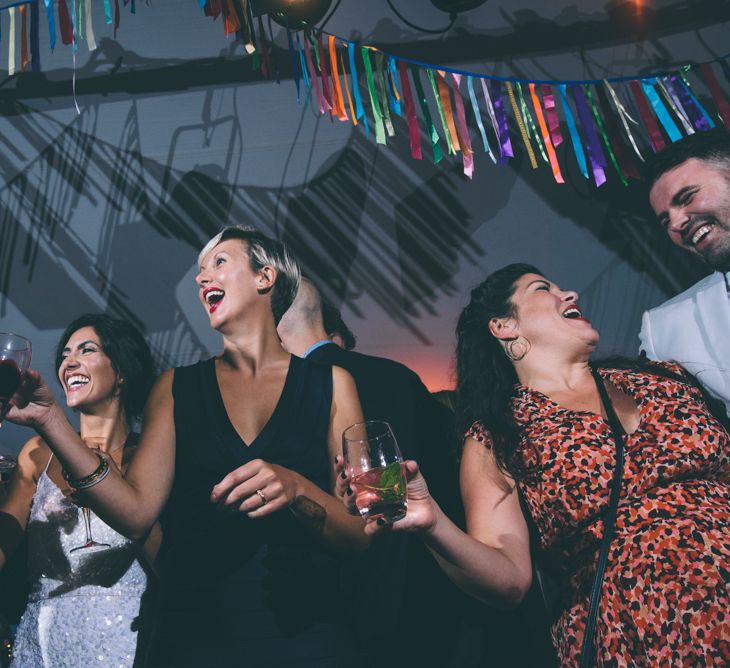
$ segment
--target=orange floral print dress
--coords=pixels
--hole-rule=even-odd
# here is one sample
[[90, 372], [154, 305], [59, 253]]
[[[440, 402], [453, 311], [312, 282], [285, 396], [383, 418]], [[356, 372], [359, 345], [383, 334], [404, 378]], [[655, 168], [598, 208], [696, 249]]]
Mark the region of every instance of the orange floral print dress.
[[[709, 412], [699, 391], [691, 385], [647, 373], [622, 370], [600, 370], [600, 376], [634, 399], [640, 410], [639, 428], [625, 437], [625, 467], [615, 532], [605, 572], [595, 640], [597, 666], [730, 666], [730, 437]], [[603, 528], [601, 517], [608, 505], [615, 460], [615, 446], [608, 423], [595, 413], [564, 409], [539, 392], [518, 385], [512, 407], [522, 435], [520, 453], [527, 466], [536, 470], [519, 483], [545, 552], [562, 568], [563, 586], [568, 595], [567, 606], [551, 630], [560, 665], [577, 667]], [[477, 422], [466, 434], [490, 447], [489, 433]], [[681, 374], [681, 367], [666, 365]]]

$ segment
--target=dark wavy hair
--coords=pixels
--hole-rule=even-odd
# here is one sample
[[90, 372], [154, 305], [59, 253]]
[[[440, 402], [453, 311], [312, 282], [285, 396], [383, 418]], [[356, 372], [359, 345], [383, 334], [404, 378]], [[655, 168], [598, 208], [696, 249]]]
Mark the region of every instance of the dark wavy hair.
[[[543, 275], [540, 270], [530, 264], [511, 264], [488, 276], [484, 281], [471, 291], [471, 299], [460, 315], [457, 326], [457, 422], [459, 431], [462, 436], [474, 422], [479, 421], [488, 430], [492, 440], [494, 456], [500, 469], [515, 479], [523, 478], [528, 474], [518, 448], [520, 441], [519, 430], [512, 413], [511, 401], [515, 394], [515, 387], [519, 382], [515, 369], [496, 337], [489, 330], [489, 321], [493, 318], [515, 316], [515, 309], [512, 300], [518, 279], [528, 273]], [[697, 387], [701, 392], [711, 413], [727, 430], [730, 425], [723, 405], [709, 395], [689, 373], [680, 375], [650, 360], [612, 357], [591, 364], [595, 368], [610, 368], [646, 372]]]
[[345, 350], [349, 351], [354, 349], [356, 345], [356, 337], [343, 320], [339, 309], [326, 302], [322, 302], [322, 314], [323, 326], [329, 338], [333, 338], [336, 334], [341, 337]]
[[141, 415], [155, 379], [155, 364], [149, 347], [142, 334], [132, 325], [124, 320], [116, 319], [104, 314], [83, 314], [68, 325], [59, 340], [55, 355], [56, 376], [63, 360], [63, 352], [71, 336], [81, 328], [92, 327], [99, 337], [103, 351], [109, 359], [118, 378], [123, 378], [125, 383], [119, 384], [120, 399], [126, 420], [130, 422]]

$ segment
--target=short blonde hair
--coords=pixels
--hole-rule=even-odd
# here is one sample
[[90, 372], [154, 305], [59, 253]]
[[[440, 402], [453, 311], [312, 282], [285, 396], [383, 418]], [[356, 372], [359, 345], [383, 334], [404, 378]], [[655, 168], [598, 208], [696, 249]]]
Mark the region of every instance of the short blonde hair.
[[274, 319], [277, 324], [293, 301], [298, 291], [301, 278], [301, 273], [299, 265], [284, 243], [269, 237], [252, 227], [236, 225], [227, 227], [210, 239], [200, 252], [198, 258], [198, 266], [200, 267], [204, 258], [218, 245], [222, 242], [231, 239], [238, 239], [245, 242], [251, 268], [254, 272], [258, 272], [265, 266], [270, 266], [277, 270], [277, 278], [273, 289], [271, 302]]

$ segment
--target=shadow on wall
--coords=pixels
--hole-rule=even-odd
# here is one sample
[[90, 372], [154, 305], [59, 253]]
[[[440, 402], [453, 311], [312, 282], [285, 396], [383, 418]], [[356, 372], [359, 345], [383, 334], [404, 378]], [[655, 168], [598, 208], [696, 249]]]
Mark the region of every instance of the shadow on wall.
[[[457, 159], [449, 158], [439, 166], [409, 159], [407, 130], [402, 118], [388, 149], [382, 151], [355, 128], [348, 144], [303, 186], [278, 189], [238, 185], [242, 155], [242, 133], [236, 112], [212, 118], [209, 90], [203, 104], [201, 122], [174, 130], [165, 165], [142, 155], [137, 107], [132, 101], [117, 145], [98, 139], [98, 106], [90, 106], [67, 127], [16, 102], [7, 120], [26, 142], [26, 154], [0, 135], [0, 172], [5, 182], [0, 192], [0, 315], [4, 314], [10, 299], [38, 329], [61, 329], [74, 314], [99, 309], [130, 320], [149, 333], [165, 364], [192, 360], [206, 352], [175, 292], [194, 264], [199, 249], [223, 224], [251, 222], [289, 242], [307, 272], [324, 288], [326, 298], [338, 306], [346, 305], [358, 315], [360, 297], [369, 297], [393, 321], [426, 344], [430, 341], [421, 321], [438, 291], [451, 296], [467, 287], [454, 284], [452, 277], [459, 262], [476, 263], [486, 253], [473, 242], [474, 231], [507, 207], [516, 178], [522, 178], [552, 210], [586, 228], [618, 256], [654, 280], [668, 294], [695, 280], [697, 269], [673, 250], [658, 229], [637, 222], [646, 216], [645, 196], [638, 186], [626, 188], [611, 182], [597, 191], [569, 169], [570, 156], [563, 156], [570, 187], [557, 188], [548, 170], [523, 170], [521, 157], [474, 183], [464, 180]], [[185, 144], [194, 135], [199, 156], [213, 143], [226, 147], [221, 165], [186, 164]], [[600, 219], [588, 214], [597, 199], [607, 205], [608, 216]], [[488, 199], [478, 188], [488, 180], [491, 187]]]

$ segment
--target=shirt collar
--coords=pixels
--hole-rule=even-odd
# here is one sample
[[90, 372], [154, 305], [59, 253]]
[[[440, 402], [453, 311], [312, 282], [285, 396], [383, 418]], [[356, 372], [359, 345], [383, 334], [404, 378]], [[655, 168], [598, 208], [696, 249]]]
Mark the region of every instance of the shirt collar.
[[303, 353], [302, 358], [305, 358], [311, 353], [315, 350], [325, 345], [334, 343], [328, 339], [322, 339], [313, 344]]

